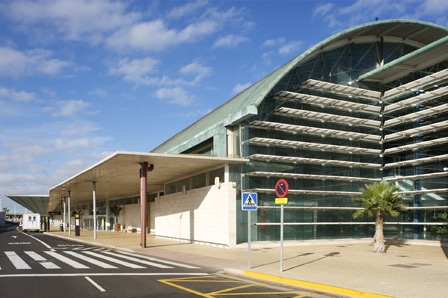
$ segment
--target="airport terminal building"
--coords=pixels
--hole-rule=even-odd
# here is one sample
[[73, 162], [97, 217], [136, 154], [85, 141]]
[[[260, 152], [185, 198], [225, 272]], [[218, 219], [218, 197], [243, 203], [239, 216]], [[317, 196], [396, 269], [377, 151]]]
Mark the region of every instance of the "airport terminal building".
[[84, 227], [110, 228], [114, 219], [109, 208], [119, 204], [123, 209], [118, 221], [124, 225], [138, 227], [158, 237], [230, 247], [248, 241], [248, 211], [242, 210], [241, 196], [243, 192], [257, 193], [258, 210], [251, 212], [251, 241], [279, 241], [280, 206], [275, 204], [275, 183], [282, 178], [289, 183], [288, 204], [284, 206], [284, 240], [310, 240], [372, 237], [374, 233], [373, 219], [365, 218], [354, 220], [351, 215], [361, 206], [351, 200], [364, 185], [385, 180], [398, 186], [409, 209], [397, 218], [386, 218], [385, 233], [386, 238], [413, 239], [434, 239], [431, 226], [444, 226], [436, 217], [448, 209], [448, 28], [425, 22], [405, 20], [386, 20], [359, 25], [340, 32], [320, 42], [288, 62], [148, 153], [118, 152], [51, 189], [47, 211], [66, 215], [79, 209], [84, 220]]

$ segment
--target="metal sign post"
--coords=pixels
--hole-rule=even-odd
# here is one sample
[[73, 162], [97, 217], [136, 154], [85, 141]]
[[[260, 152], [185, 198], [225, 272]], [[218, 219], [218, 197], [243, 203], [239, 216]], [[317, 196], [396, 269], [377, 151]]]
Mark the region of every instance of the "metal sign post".
[[284, 227], [284, 206], [285, 205], [281, 204], [281, 208], [280, 225], [280, 272], [283, 272], [283, 237], [284, 231], [283, 233]]
[[244, 211], [248, 211], [248, 268], [251, 269], [251, 211], [253, 210], [257, 210], [258, 206], [258, 200], [257, 193], [242, 192], [242, 201], [241, 199], [242, 204], [242, 210]]
[[286, 198], [286, 194], [287, 196], [289, 190], [289, 186], [288, 182], [284, 179], [280, 179], [276, 182], [275, 187], [275, 193], [277, 197], [275, 200], [275, 204], [279, 204], [281, 205], [280, 224], [280, 272], [283, 272], [283, 247], [284, 221], [284, 205], [288, 203], [288, 199]]
[[251, 211], [248, 211], [248, 269], [251, 269]]

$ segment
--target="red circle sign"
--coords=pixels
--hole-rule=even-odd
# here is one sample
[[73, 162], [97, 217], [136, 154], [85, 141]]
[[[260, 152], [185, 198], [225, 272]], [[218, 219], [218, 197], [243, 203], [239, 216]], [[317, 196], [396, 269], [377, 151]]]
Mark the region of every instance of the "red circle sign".
[[287, 181], [284, 179], [280, 179], [276, 182], [275, 189], [275, 193], [278, 198], [282, 198], [286, 197], [287, 194], [289, 189], [289, 185]]

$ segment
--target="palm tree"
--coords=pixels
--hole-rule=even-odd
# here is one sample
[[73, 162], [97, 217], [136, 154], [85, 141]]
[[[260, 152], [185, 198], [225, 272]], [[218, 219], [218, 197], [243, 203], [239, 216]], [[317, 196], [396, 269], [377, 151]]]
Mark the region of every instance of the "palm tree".
[[113, 205], [115, 206], [110, 206], [110, 209], [115, 216], [115, 220], [114, 229], [115, 231], [119, 231], [121, 229], [121, 225], [122, 224], [118, 223], [118, 218], [120, 213], [122, 209], [123, 208], [119, 205]]
[[5, 207], [1, 209], [3, 210], [1, 211], [5, 211], [4, 212], [6, 216], [8, 214], [10, 210], [6, 207]]
[[396, 218], [400, 213], [402, 211], [406, 210], [406, 207], [400, 203], [403, 198], [400, 194], [396, 193], [398, 187], [394, 185], [390, 185], [384, 181], [367, 185], [363, 188], [360, 189], [362, 195], [354, 197], [352, 200], [361, 204], [364, 207], [353, 214], [354, 219], [364, 215], [371, 217], [376, 216], [375, 229], [375, 234], [373, 240], [373, 252], [384, 253], [386, 250], [383, 228], [384, 223], [383, 218], [384, 215], [389, 215]]

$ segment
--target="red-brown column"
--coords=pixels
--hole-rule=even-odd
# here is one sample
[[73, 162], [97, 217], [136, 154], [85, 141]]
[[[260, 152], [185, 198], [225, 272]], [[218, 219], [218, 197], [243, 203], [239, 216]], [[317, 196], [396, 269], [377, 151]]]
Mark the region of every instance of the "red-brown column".
[[146, 246], [146, 233], [147, 225], [146, 221], [147, 217], [147, 178], [148, 166], [148, 162], [144, 162], [139, 165], [141, 165], [140, 172], [140, 192], [141, 224], [141, 244], [140, 242], [141, 247], [145, 248]]

